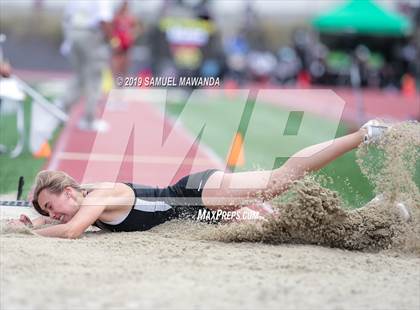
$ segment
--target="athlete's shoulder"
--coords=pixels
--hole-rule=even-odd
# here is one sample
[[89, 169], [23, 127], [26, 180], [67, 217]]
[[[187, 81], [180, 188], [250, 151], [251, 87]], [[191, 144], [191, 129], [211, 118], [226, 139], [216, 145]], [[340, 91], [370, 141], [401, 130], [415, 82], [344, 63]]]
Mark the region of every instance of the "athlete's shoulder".
[[106, 189], [113, 189], [122, 187], [126, 186], [125, 183], [117, 182], [98, 182], [96, 183], [86, 183], [81, 185], [81, 188], [89, 191], [92, 190], [96, 190], [101, 189], [105, 190]]
[[119, 194], [120, 193], [124, 193], [131, 190], [129, 186], [124, 183], [118, 182], [97, 182], [99, 183], [84, 184], [83, 183], [81, 187], [88, 192], [88, 196], [93, 194], [96, 196], [110, 196], [108, 195], [114, 196]]
[[117, 182], [103, 182], [99, 183], [91, 184], [90, 189], [86, 198], [91, 200], [92, 199], [99, 199], [103, 204], [107, 205], [111, 205], [116, 204], [123, 205], [127, 204], [128, 205], [132, 204], [133, 200], [134, 193], [130, 187], [123, 183]]

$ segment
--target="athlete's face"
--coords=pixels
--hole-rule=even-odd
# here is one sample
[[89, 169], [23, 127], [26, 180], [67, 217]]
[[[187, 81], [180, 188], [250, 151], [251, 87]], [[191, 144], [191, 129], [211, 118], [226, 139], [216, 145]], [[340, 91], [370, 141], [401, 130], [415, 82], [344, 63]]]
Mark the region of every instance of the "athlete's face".
[[42, 190], [38, 196], [38, 201], [40, 208], [46, 212], [52, 218], [58, 220], [63, 223], [68, 222], [77, 212], [79, 208], [76, 198], [77, 193], [72, 187], [66, 187], [62, 193], [58, 194], [51, 193], [48, 189]]

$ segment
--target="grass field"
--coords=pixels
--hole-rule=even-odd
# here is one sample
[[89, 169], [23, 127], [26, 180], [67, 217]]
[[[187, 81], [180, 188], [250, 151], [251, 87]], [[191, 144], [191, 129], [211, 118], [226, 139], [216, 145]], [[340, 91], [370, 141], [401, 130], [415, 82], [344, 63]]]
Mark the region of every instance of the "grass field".
[[[0, 168], [1, 172], [0, 185], [0, 194], [17, 192], [18, 180], [21, 175], [25, 178], [25, 183], [23, 195], [23, 199], [27, 196], [35, 176], [45, 163], [46, 159], [40, 159], [34, 158], [28, 149], [27, 140], [26, 142], [24, 150], [20, 156], [12, 159], [6, 154], [0, 155]], [[8, 150], [13, 149], [18, 138], [16, 127], [16, 114], [10, 114], [6, 115], [2, 114], [0, 117], [0, 143], [6, 146]], [[32, 103], [27, 99], [24, 103], [26, 137], [29, 137], [31, 110]]]
[[[252, 138], [247, 140], [244, 151], [245, 157], [245, 164], [237, 169], [237, 171], [258, 169], [271, 169], [270, 164], [273, 160], [271, 155], [277, 146], [273, 140], [274, 134], [270, 131], [278, 125], [279, 119], [283, 120], [288, 119], [286, 131], [293, 132], [298, 130], [302, 115], [290, 113], [277, 107], [262, 104], [258, 106], [259, 119], [262, 123], [252, 126]], [[333, 182], [324, 185], [339, 192], [348, 207], [353, 208], [359, 207], [373, 198], [372, 186], [361, 172], [356, 162], [355, 151], [351, 151], [325, 167], [317, 173], [331, 177]], [[201, 125], [202, 114], [212, 121], [206, 124], [206, 128], [212, 128], [212, 133], [208, 135], [203, 135], [203, 142], [213, 149], [222, 159], [226, 157], [222, 144], [226, 143], [226, 132], [230, 127], [229, 123], [233, 118], [233, 113], [237, 113], [237, 109], [233, 107], [232, 103], [226, 103], [222, 114], [210, 104], [192, 104], [182, 114], [184, 103], [174, 103], [167, 105], [168, 112], [175, 118], [179, 117], [188, 130]], [[309, 135], [299, 136], [305, 145], [309, 145], [329, 140], [330, 136], [324, 136], [326, 127], [330, 125], [328, 120], [311, 114], [310, 119], [314, 130]], [[245, 107], [239, 130], [245, 132], [249, 118], [253, 110], [252, 102]], [[345, 135], [350, 129], [341, 121], [335, 137]], [[288, 158], [278, 158], [274, 166], [279, 166]], [[420, 179], [420, 169], [417, 169], [416, 179]]]

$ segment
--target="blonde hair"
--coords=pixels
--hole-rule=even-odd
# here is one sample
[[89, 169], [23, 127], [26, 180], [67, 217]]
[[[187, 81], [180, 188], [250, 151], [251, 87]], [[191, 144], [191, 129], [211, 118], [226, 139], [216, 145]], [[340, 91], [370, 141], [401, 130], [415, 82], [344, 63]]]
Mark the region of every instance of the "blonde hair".
[[43, 215], [48, 216], [47, 212], [41, 209], [38, 200], [39, 195], [42, 190], [47, 189], [50, 193], [57, 194], [61, 194], [68, 185], [78, 191], [81, 191], [82, 189], [81, 185], [74, 180], [71, 176], [62, 171], [44, 170], [38, 173], [35, 180], [35, 184], [33, 192], [33, 199], [32, 203], [37, 212]]

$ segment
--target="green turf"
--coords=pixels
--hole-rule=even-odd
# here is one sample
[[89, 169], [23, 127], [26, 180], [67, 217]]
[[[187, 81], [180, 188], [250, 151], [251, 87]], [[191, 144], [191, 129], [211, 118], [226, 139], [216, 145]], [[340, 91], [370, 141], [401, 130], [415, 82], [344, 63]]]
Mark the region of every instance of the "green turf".
[[[12, 193], [17, 191], [18, 180], [21, 175], [25, 178], [25, 184], [22, 198], [26, 198], [35, 176], [45, 163], [46, 159], [38, 159], [34, 158], [28, 149], [27, 142], [21, 155], [16, 158], [11, 158], [5, 154], [0, 155], [0, 171], [1, 175], [0, 180], [0, 194]], [[0, 144], [3, 144], [7, 146], [9, 150], [14, 148], [18, 138], [16, 127], [16, 114], [11, 114], [9, 115], [0, 115]], [[29, 136], [31, 109], [32, 103], [28, 98], [24, 103], [26, 137], [30, 137]], [[56, 138], [58, 132], [57, 130], [52, 141]]]
[[[258, 105], [258, 119], [255, 124], [248, 123], [251, 113], [255, 112], [253, 104], [249, 102], [245, 108], [239, 130], [248, 134], [245, 127], [252, 126], [252, 137], [246, 141], [245, 154], [246, 163], [235, 171], [259, 169], [270, 169], [273, 158], [266, 154], [273, 154], [277, 146], [270, 129], [275, 128], [280, 119], [288, 121], [284, 135], [292, 135], [297, 133], [302, 117], [299, 111], [291, 113], [270, 105]], [[212, 121], [206, 124], [206, 129], [211, 128], [210, 133], [203, 136], [203, 142], [213, 149], [221, 158], [227, 158], [222, 145], [228, 141], [225, 136], [231, 126], [230, 122], [234, 119], [233, 114], [237, 112], [232, 103], [226, 103], [222, 113], [211, 104], [193, 104], [187, 108], [188, 112], [181, 113], [184, 107], [184, 103], [169, 103], [166, 110], [175, 117], [179, 115], [185, 127], [196, 130], [200, 126], [203, 114]], [[361, 172], [356, 162], [355, 151], [351, 151], [337, 159], [322, 169], [318, 174], [330, 176], [334, 182], [324, 185], [339, 192], [348, 207], [352, 208], [359, 207], [373, 198], [373, 188]], [[299, 136], [300, 140], [309, 145], [328, 140], [330, 137], [324, 136], [326, 127], [330, 125], [329, 121], [321, 117], [312, 115], [309, 121], [314, 129], [308, 135]], [[341, 121], [335, 137], [342, 136], [349, 132], [349, 128]], [[277, 158], [275, 166], [281, 165], [287, 158]], [[415, 179], [419, 180], [419, 168]], [[294, 149], [299, 150], [295, 144]], [[259, 163], [257, 167], [254, 163]]]

